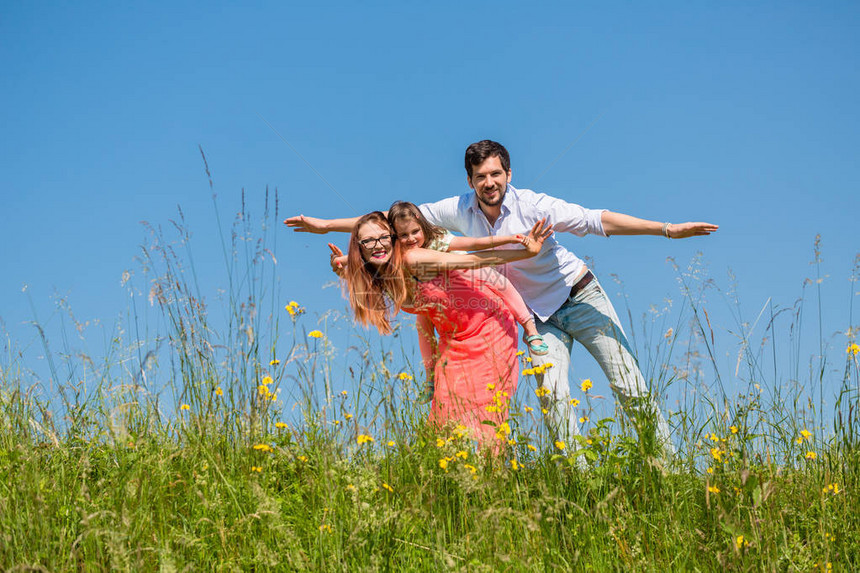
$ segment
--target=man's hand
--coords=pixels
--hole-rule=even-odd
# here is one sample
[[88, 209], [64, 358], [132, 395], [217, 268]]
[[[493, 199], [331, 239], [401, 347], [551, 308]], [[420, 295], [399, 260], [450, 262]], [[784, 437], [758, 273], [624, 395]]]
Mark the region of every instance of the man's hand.
[[339, 248], [331, 243], [327, 243], [332, 253], [330, 257], [330, 263], [333, 272], [343, 279], [344, 276], [345, 268], [347, 257]]
[[324, 234], [329, 232], [326, 220], [312, 217], [309, 217], [302, 215], [291, 217], [283, 221], [289, 227], [293, 227], [295, 232], [306, 232], [318, 234]]
[[702, 222], [687, 222], [678, 224], [673, 223], [668, 225], [667, 230], [669, 238], [675, 239], [690, 238], [688, 237], [708, 235], [716, 231], [720, 226]]

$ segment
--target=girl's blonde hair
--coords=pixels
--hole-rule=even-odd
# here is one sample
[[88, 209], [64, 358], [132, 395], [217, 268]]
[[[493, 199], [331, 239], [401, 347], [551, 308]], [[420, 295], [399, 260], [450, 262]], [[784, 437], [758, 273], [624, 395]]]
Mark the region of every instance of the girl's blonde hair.
[[[400, 250], [392, 226], [381, 212], [375, 211], [362, 216], [354, 226], [349, 243], [347, 267], [345, 272], [350, 303], [357, 321], [364, 326], [373, 325], [383, 334], [391, 334], [390, 316], [397, 313], [407, 299], [408, 291], [405, 271]], [[388, 262], [380, 266], [372, 265], [364, 260], [358, 234], [361, 227], [367, 223], [374, 223], [385, 229], [392, 235], [391, 256]]]

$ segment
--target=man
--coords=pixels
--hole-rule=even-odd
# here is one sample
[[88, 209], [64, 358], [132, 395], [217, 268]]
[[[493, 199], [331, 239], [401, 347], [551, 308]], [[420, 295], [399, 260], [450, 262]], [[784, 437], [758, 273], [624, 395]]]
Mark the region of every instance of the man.
[[[561, 439], [579, 434], [577, 421], [569, 402], [568, 372], [573, 341], [579, 340], [599, 363], [624, 409], [653, 421], [657, 440], [669, 451], [673, 450], [667, 423], [653, 400], [612, 305], [597, 281], [581, 260], [560, 244], [554, 236], [546, 240], [543, 250], [534, 258], [505, 265], [506, 275], [539, 320], [537, 326], [550, 350], [546, 356], [535, 357], [535, 363], [551, 362], [553, 366], [537, 381], [551, 392], [541, 399], [550, 429]], [[473, 192], [420, 206], [422, 212], [432, 223], [468, 236], [512, 235], [530, 227], [545, 217], [555, 231], [583, 235], [660, 235], [676, 239], [709, 234], [719, 229], [716, 225], [702, 222], [674, 224], [646, 220], [604, 210], [591, 210], [547, 195], [514, 188], [510, 183], [512, 175], [508, 151], [498, 142], [486, 140], [469, 145], [465, 155], [467, 182]], [[323, 233], [336, 230], [349, 231], [354, 219], [324, 220], [298, 216], [284, 222], [298, 231]]]

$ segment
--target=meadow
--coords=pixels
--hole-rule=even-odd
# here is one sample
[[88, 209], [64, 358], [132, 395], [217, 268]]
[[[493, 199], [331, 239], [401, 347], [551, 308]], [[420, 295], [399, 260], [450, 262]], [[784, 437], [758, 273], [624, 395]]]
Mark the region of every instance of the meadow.
[[[241, 213], [222, 236], [225, 270], [223, 297], [206, 299], [197, 281], [188, 232], [180, 219], [167, 236], [156, 226], [141, 254], [141, 273], [126, 280], [140, 292], [97, 358], [80, 348], [80, 325], [65, 307], [69, 335], [54, 341], [43, 331], [40, 368], [7, 335], [0, 364], [0, 568], [10, 571], [295, 570], [334, 571], [419, 570], [518, 571], [546, 570], [603, 571], [851, 571], [860, 567], [860, 429], [858, 405], [860, 347], [850, 319], [832, 327], [848, 331], [847, 344], [837, 350], [838, 368], [796, 369], [792, 381], [766, 375], [765, 361], [779, 328], [796, 332], [800, 311], [785, 326], [771, 317], [762, 343], [740, 339], [739, 366], [728, 393], [712, 353], [713, 334], [694, 282], [695, 267], [679, 269], [684, 311], [654, 321], [640, 344], [639, 359], [657, 397], [672, 386], [686, 398], [669, 417], [678, 452], [666, 457], [655, 444], [649, 421], [596, 410], [589, 381], [580, 381], [569, 406], [587, 431], [582, 437], [549, 437], [541, 419], [538, 376], [524, 354], [518, 395], [498, 397], [500, 407], [510, 408], [510, 424], [495, 428], [501, 452], [497, 457], [477, 450], [461, 427], [432, 428], [426, 424], [427, 406], [418, 402], [423, 376], [409, 348], [410, 322], [400, 322], [395, 336], [381, 339], [354, 328], [347, 347], [339, 348], [334, 326], [349, 319], [306, 310], [300, 301], [278, 300], [276, 274], [290, 271], [268, 250], [279, 214], [267, 209], [260, 226]], [[345, 390], [333, 385], [337, 368], [348, 378]], [[785, 352], [781, 359], [801, 361], [796, 353]], [[150, 303], [158, 319], [145, 318]]]

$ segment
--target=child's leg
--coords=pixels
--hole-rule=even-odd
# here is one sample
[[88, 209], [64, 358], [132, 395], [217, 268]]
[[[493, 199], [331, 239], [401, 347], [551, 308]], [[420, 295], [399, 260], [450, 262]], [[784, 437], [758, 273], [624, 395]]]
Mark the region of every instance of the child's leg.
[[493, 269], [486, 268], [484, 277], [487, 287], [497, 295], [512, 313], [516, 321], [525, 328], [527, 323], [530, 321], [535, 334], [537, 334], [532, 315], [518, 291], [510, 283], [505, 276]]
[[537, 355], [545, 355], [548, 350], [540, 334], [537, 330], [533, 316], [519, 293], [511, 283], [500, 273], [493, 270], [492, 274], [488, 273], [485, 278], [488, 287], [499, 296], [502, 301], [511, 311], [515, 319], [524, 328], [524, 340], [529, 347], [531, 353]]

